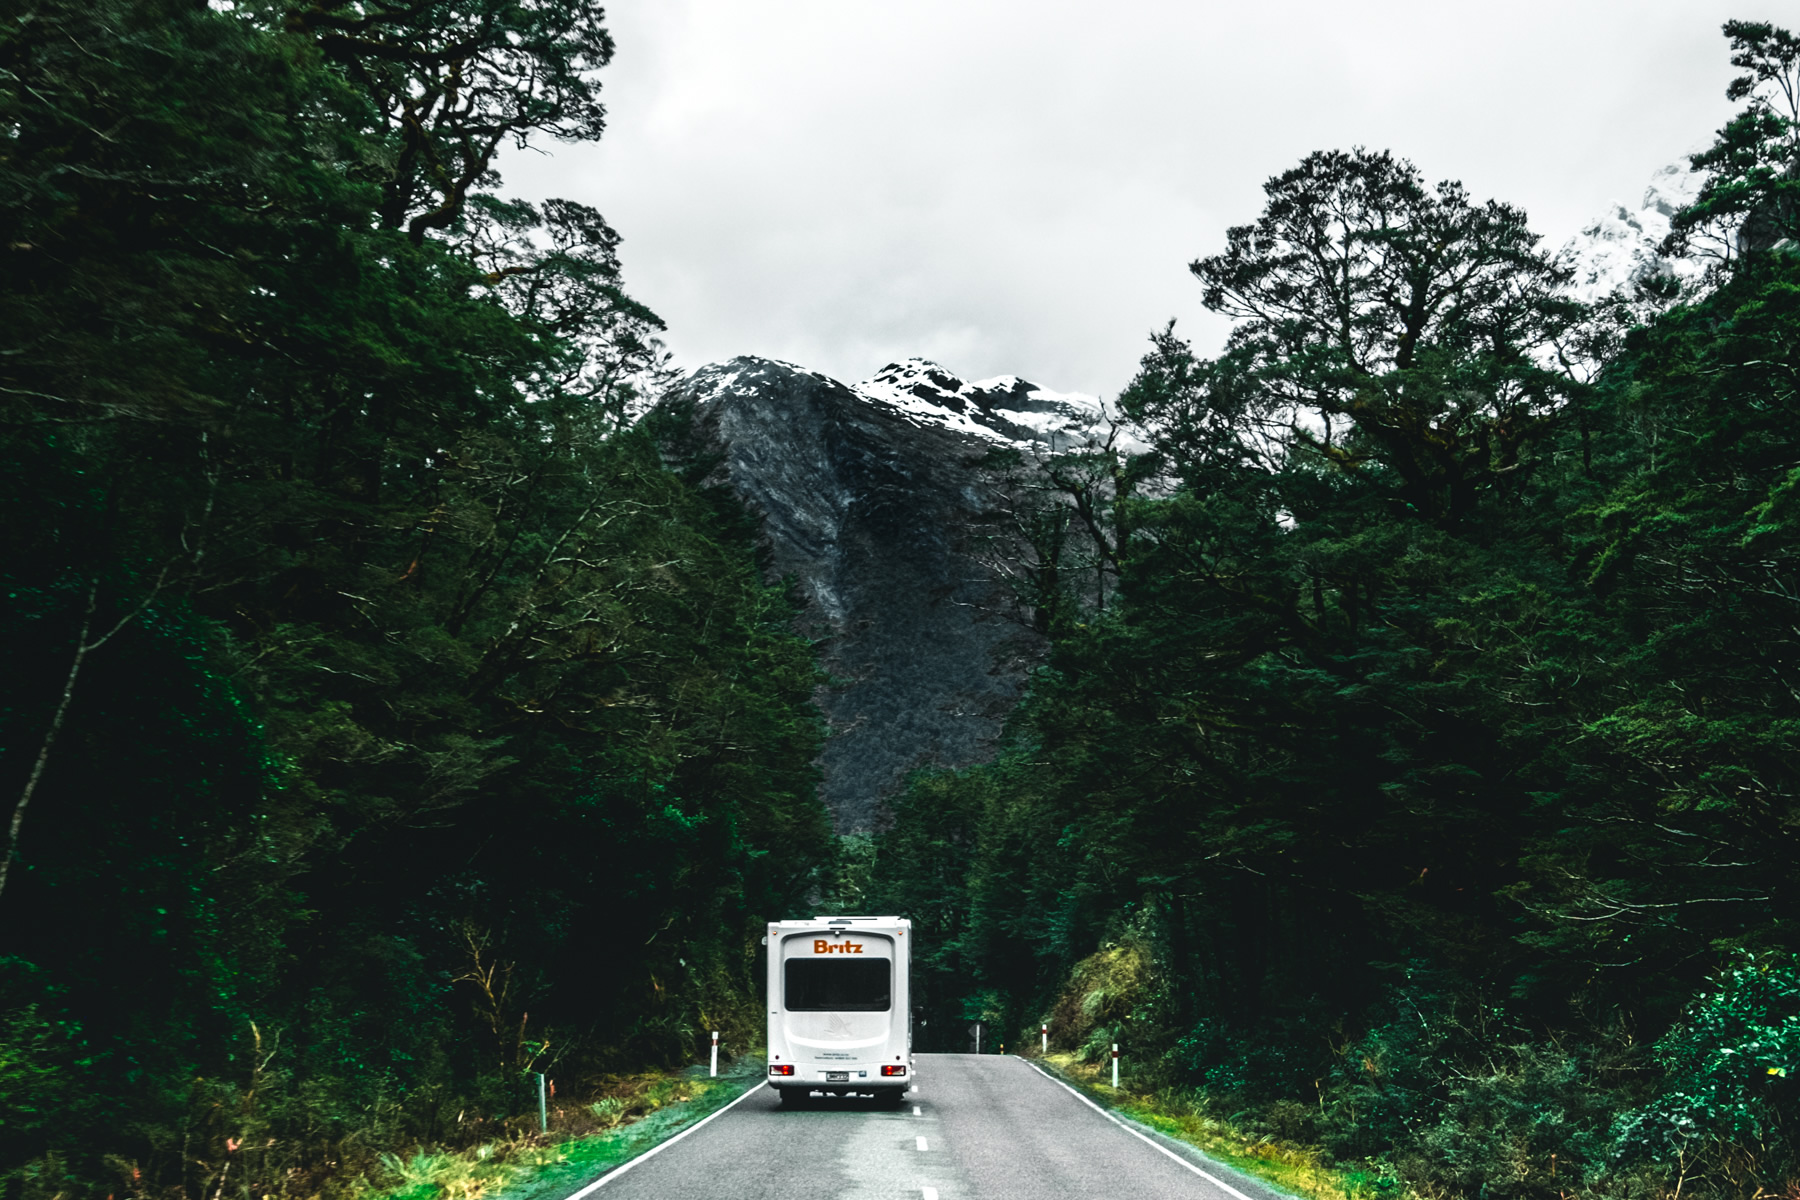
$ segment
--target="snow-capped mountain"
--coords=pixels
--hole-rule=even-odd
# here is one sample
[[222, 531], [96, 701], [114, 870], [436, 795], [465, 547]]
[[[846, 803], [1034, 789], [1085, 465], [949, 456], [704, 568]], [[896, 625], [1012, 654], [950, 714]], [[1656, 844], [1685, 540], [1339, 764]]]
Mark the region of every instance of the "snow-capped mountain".
[[787, 579], [802, 604], [797, 631], [819, 641], [829, 680], [817, 697], [833, 731], [820, 759], [824, 798], [842, 832], [877, 826], [883, 803], [917, 767], [966, 765], [987, 759], [1045, 642], [1020, 616], [1018, 602], [995, 560], [995, 547], [1016, 536], [1007, 503], [984, 464], [995, 448], [1066, 448], [1100, 420], [1100, 402], [1046, 391], [1016, 380], [966, 383], [941, 367], [917, 360], [891, 366], [854, 389], [819, 372], [768, 359], [743, 357], [697, 370], [679, 390], [692, 407], [694, 434], [717, 464], [712, 480], [728, 488], [760, 519], [773, 577]]
[[[817, 695], [833, 733], [822, 754], [823, 795], [842, 831], [868, 829], [879, 824], [882, 804], [919, 766], [967, 766], [988, 757], [1045, 643], [1007, 570], [1022, 548], [1017, 470], [1059, 454], [1108, 445], [1131, 453], [1148, 447], [1097, 397], [1053, 391], [1012, 375], [967, 382], [939, 364], [916, 358], [889, 365], [861, 384], [847, 385], [819, 372], [765, 358], [742, 357], [694, 371], [678, 393], [691, 406], [694, 435], [716, 465], [712, 480], [730, 489], [760, 519], [772, 577], [786, 579], [803, 605], [795, 627], [820, 643], [829, 682]], [[993, 470], [996, 449], [1018, 450], [1018, 466]]]
[[883, 367], [874, 377], [851, 386], [854, 392], [870, 403], [885, 406], [914, 424], [935, 426], [1005, 446], [1049, 454], [1103, 446], [1111, 436], [1114, 446], [1137, 453], [1147, 448], [1138, 432], [1119, 419], [1112, 406], [1090, 394], [1055, 392], [1011, 375], [968, 382], [930, 360], [914, 358]]
[[1705, 176], [1688, 168], [1685, 160], [1661, 168], [1653, 175], [1637, 207], [1615, 202], [1607, 213], [1584, 228], [1564, 246], [1557, 260], [1575, 271], [1574, 297], [1592, 303], [1622, 290], [1629, 297], [1639, 282], [1659, 274], [1672, 275], [1686, 286], [1699, 280], [1705, 265], [1692, 259], [1664, 259], [1657, 250], [1668, 235], [1672, 216], [1695, 199]]

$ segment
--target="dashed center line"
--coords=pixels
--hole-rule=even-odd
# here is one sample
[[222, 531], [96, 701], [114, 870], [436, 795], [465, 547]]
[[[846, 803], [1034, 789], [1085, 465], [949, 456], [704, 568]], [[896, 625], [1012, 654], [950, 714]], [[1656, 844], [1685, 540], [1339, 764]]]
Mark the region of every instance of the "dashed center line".
[[914, 1106], [912, 1112], [913, 1110], [913, 1115], [918, 1116], [922, 1115], [922, 1109], [918, 1106]]
[[937, 1189], [930, 1187], [921, 1187], [922, 1196], [922, 1200], [939, 1200]]
[[917, 1149], [920, 1151], [928, 1151], [928, 1145], [926, 1137], [919, 1135], [916, 1139]]

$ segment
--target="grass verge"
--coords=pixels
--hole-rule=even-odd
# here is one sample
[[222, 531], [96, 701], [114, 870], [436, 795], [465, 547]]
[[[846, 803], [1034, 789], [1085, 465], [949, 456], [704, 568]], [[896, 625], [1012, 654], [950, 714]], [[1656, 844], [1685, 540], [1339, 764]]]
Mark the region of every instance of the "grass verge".
[[1054, 1054], [1030, 1059], [1103, 1105], [1170, 1137], [1196, 1147], [1212, 1159], [1285, 1192], [1312, 1200], [1392, 1200], [1400, 1194], [1397, 1182], [1378, 1164], [1347, 1165], [1335, 1162], [1328, 1153], [1317, 1147], [1294, 1145], [1242, 1132], [1212, 1113], [1203, 1093], [1173, 1089], [1150, 1092], [1134, 1091], [1127, 1085], [1115, 1090], [1104, 1078], [1110, 1067], [1081, 1063], [1074, 1054]]
[[661, 1143], [763, 1082], [763, 1060], [749, 1057], [737, 1059], [715, 1079], [706, 1077], [702, 1068], [678, 1072], [649, 1072], [611, 1078], [597, 1100], [555, 1108], [549, 1133], [515, 1134], [463, 1150], [421, 1148], [408, 1155], [382, 1154], [383, 1175], [357, 1200], [559, 1200], [593, 1179]]

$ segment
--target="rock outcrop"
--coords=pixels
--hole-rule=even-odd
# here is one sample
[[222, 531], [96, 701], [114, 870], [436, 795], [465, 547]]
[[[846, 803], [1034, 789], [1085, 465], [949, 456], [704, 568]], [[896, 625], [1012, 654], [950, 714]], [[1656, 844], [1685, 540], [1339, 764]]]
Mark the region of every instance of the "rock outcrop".
[[1103, 406], [1091, 397], [1049, 392], [1012, 376], [968, 384], [934, 364], [912, 359], [854, 387], [790, 364], [759, 358], [740, 358], [700, 369], [681, 386], [702, 443], [720, 458], [715, 481], [728, 485], [761, 520], [776, 575], [791, 577], [804, 604], [798, 628], [823, 643], [823, 662], [832, 679], [818, 697], [833, 731], [823, 755], [824, 796], [842, 833], [876, 826], [883, 802], [920, 766], [966, 766], [988, 758], [1044, 644], [1020, 617], [996, 563], [995, 548], [1011, 535], [1006, 512], [983, 464], [995, 450], [1060, 451], [1088, 444], [1106, 427]]

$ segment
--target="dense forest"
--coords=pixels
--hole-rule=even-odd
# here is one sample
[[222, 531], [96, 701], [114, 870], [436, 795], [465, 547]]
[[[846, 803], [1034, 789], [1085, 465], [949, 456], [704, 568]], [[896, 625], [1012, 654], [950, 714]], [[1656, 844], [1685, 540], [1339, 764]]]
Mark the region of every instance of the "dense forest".
[[1162, 329], [1119, 402], [1152, 451], [1083, 450], [1034, 464], [1017, 513], [1019, 602], [1052, 646], [991, 765], [917, 775], [876, 837], [838, 841], [818, 797], [818, 659], [758, 556], [758, 531], [687, 436], [655, 315], [623, 290], [618, 235], [585, 205], [508, 200], [495, 165], [507, 149], [601, 136], [597, 75], [614, 51], [597, 9], [566, 0], [27, 0], [0, 25], [0, 679], [0, 1191], [10, 1200], [310, 1197], [355, 1193], [379, 1151], [472, 1142], [521, 1109], [524, 1071], [580, 1079], [697, 1056], [708, 1028], [745, 1047], [760, 1039], [756, 949], [764, 920], [847, 903], [917, 921], [928, 1050], [971, 1019], [1094, 1055], [1121, 1041], [1135, 1074], [1251, 1131], [1374, 1164], [1378, 1184], [1432, 1197], [1771, 1196], [1800, 1187], [1800, 757], [1800, 39], [1763, 23], [1726, 25], [1739, 114], [1695, 161], [1708, 180], [1663, 250], [1709, 264], [1697, 286], [1663, 273], [1588, 306], [1517, 210], [1368, 149], [1316, 153], [1267, 183], [1265, 210], [1192, 267], [1207, 306], [1236, 324], [1215, 358]]
[[592, 140], [604, 126], [594, 73], [614, 51], [595, 8], [562, 0], [272, 4], [145, 0], [27, 0], [0, 26], [0, 573], [0, 766], [7, 822], [0, 871], [0, 1168], [7, 1196], [309, 1196], [352, 1183], [377, 1150], [478, 1137], [483, 1122], [524, 1112], [523, 1070], [562, 1077], [693, 1058], [712, 1027], [742, 1048], [759, 1040], [754, 953], [767, 916], [791, 908], [835, 851], [813, 764], [822, 741], [812, 648], [788, 632], [789, 603], [760, 577], [752, 527], [681, 444], [679, 421], [631, 422], [668, 374], [654, 314], [621, 291], [617, 235], [586, 206], [505, 200], [495, 155], [532, 139]]
[[1053, 462], [1031, 537], [1031, 601], [1055, 645], [994, 764], [918, 778], [874, 851], [873, 896], [918, 919], [938, 1025], [984, 1018], [1021, 1043], [1047, 1021], [1052, 1041], [1098, 1059], [1119, 1041], [1140, 1080], [1178, 1091], [1255, 1134], [1318, 1144], [1424, 1196], [1789, 1195], [1800, 1181], [1800, 756], [1800, 321], [1799, 40], [1767, 24], [1727, 24], [1739, 114], [1693, 165], [1709, 173], [1663, 250], [1710, 263], [1704, 283], [1686, 292], [1665, 272], [1594, 308], [1568, 300], [1568, 275], [1509, 204], [1482, 201], [1383, 152], [1317, 153], [1266, 184], [1266, 208], [1192, 268], [1209, 308], [1235, 321], [1228, 345], [1209, 359], [1165, 329], [1120, 400], [1157, 438], [1153, 455], [1084, 454]]

